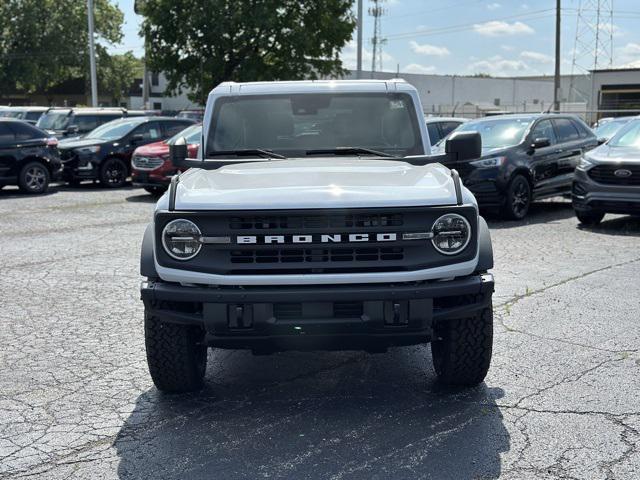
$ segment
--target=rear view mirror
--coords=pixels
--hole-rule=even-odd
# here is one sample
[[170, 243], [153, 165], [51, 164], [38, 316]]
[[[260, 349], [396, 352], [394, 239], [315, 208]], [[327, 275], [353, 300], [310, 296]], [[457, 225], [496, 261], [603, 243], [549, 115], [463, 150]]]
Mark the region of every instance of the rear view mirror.
[[598, 145], [602, 145], [607, 142], [608, 139], [604, 137], [599, 137], [597, 140]]
[[551, 145], [551, 143], [549, 139], [545, 137], [540, 137], [542, 138], [536, 138], [532, 143], [530, 147], [534, 149], [543, 148], [547, 147]]
[[174, 142], [169, 146], [169, 151], [170, 159], [174, 167], [179, 167], [186, 166], [186, 161], [188, 154], [187, 142], [185, 137], [180, 137]]
[[477, 132], [453, 132], [445, 142], [445, 152], [451, 162], [476, 159], [480, 158], [482, 153], [482, 143], [480, 134]]
[[136, 134], [131, 137], [131, 143], [136, 144], [142, 142], [144, 138], [142, 134]]
[[79, 131], [79, 129], [77, 125], [71, 125], [66, 129], [65, 133], [69, 135], [77, 134]]

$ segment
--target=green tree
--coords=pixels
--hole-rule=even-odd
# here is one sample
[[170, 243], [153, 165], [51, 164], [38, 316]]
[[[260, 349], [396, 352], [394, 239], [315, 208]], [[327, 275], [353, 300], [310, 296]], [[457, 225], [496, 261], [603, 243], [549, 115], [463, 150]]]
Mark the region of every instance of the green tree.
[[[83, 0], [0, 0], [0, 96], [7, 91], [16, 91], [29, 94], [38, 91], [46, 93], [51, 87], [71, 78], [88, 78], [88, 44], [87, 3]], [[113, 60], [107, 51], [107, 46], [119, 43], [122, 39], [123, 14], [111, 0], [95, 0], [94, 16], [95, 20], [97, 60], [99, 78], [119, 60]], [[122, 77], [132, 81], [132, 75], [126, 72], [122, 72]]]
[[133, 82], [136, 77], [141, 78], [143, 73], [143, 66], [142, 61], [134, 56], [132, 52], [128, 52], [120, 55], [107, 55], [101, 56], [99, 61], [100, 65], [98, 80], [99, 86], [99, 92], [110, 95], [118, 104], [123, 98], [127, 96]]
[[202, 101], [205, 93], [222, 81], [289, 80], [327, 76], [341, 76], [346, 72], [339, 57], [340, 52], [351, 37], [356, 24], [351, 9], [353, 0], [155, 0], [138, 3], [138, 8], [145, 17], [141, 31], [147, 40], [147, 60], [151, 69], [167, 74], [169, 92], [180, 92], [187, 86], [191, 91], [190, 96], [193, 101]]

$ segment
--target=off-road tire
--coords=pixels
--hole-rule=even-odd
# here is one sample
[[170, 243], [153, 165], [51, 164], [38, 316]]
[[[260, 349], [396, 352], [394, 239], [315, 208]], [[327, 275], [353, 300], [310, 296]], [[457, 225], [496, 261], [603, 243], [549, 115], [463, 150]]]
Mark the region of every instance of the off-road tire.
[[145, 341], [148, 366], [150, 374], [155, 385], [159, 390], [169, 393], [176, 393], [196, 391], [202, 387], [206, 368], [207, 356], [207, 348], [203, 343], [204, 331], [200, 328], [194, 326], [164, 323], [157, 318], [145, 312]]
[[45, 193], [49, 187], [50, 179], [50, 173], [46, 166], [40, 162], [36, 161], [32, 161], [23, 166], [20, 171], [18, 177], [18, 185], [21, 191], [26, 193], [37, 194]]
[[595, 226], [599, 224], [603, 219], [605, 214], [602, 212], [585, 212], [575, 211], [576, 216], [581, 224], [588, 226]]
[[522, 220], [527, 214], [532, 202], [532, 189], [527, 178], [520, 174], [516, 174], [510, 181], [505, 193], [504, 203], [502, 207], [502, 214], [504, 218], [514, 220]]
[[447, 320], [436, 326], [434, 330], [436, 339], [431, 343], [431, 348], [434, 367], [440, 381], [446, 385], [467, 386], [475, 386], [483, 381], [489, 369], [492, 354], [493, 332], [493, 313], [491, 307], [482, 310], [475, 316], [462, 319]]

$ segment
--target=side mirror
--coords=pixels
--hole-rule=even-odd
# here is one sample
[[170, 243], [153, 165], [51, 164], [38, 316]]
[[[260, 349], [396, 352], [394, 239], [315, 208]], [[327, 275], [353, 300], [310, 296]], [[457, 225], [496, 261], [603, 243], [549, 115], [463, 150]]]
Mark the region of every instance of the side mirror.
[[476, 159], [480, 158], [482, 154], [482, 142], [480, 134], [477, 132], [453, 132], [445, 142], [445, 154], [449, 157], [450, 161], [462, 161]]
[[70, 135], [77, 134], [79, 131], [79, 129], [77, 125], [71, 125], [66, 129], [65, 133], [68, 135]]
[[188, 153], [187, 142], [185, 137], [180, 137], [174, 142], [169, 146], [169, 154], [171, 162], [175, 167], [179, 167], [186, 166], [184, 161], [188, 158]]
[[142, 142], [144, 138], [142, 134], [136, 134], [131, 137], [131, 142], [132, 144], [136, 144]]
[[549, 139], [545, 137], [540, 137], [542, 138], [537, 138], [532, 142], [531, 147], [533, 149], [543, 148], [547, 147], [551, 145], [551, 143]]
[[602, 145], [608, 141], [608, 139], [604, 137], [599, 137], [597, 140], [597, 144], [600, 145]]

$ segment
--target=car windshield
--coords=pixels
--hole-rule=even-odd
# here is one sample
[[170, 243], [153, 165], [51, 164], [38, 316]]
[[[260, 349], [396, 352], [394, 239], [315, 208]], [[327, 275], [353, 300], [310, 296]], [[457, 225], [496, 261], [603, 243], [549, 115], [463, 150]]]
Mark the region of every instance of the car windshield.
[[526, 131], [535, 118], [531, 117], [519, 117], [517, 118], [485, 119], [464, 123], [455, 130], [457, 132], [466, 132], [475, 131], [480, 133], [482, 141], [482, 147], [490, 149], [507, 147], [519, 144], [522, 140]]
[[120, 138], [126, 135], [137, 126], [140, 125], [140, 121], [133, 120], [125, 121], [118, 119], [98, 127], [89, 133], [85, 138], [89, 138], [107, 140], [112, 140]]
[[617, 120], [609, 121], [597, 127], [595, 131], [596, 136], [600, 138], [605, 138], [609, 139], [623, 126], [630, 121], [626, 119], [624, 120]]
[[416, 111], [409, 94], [385, 93], [326, 93], [225, 97], [217, 101], [213, 115], [215, 120], [209, 131], [207, 141], [207, 153], [220, 159], [220, 152], [261, 149], [268, 150], [287, 156], [304, 156], [308, 150], [331, 150], [342, 147], [355, 147], [372, 149], [391, 155], [400, 156], [424, 154]]
[[613, 147], [632, 147], [640, 150], [640, 120], [634, 120], [629, 122], [621, 128], [618, 131], [607, 144]]
[[51, 130], [61, 130], [65, 129], [68, 125], [71, 117], [68, 111], [52, 111], [42, 115], [36, 124], [39, 128]]
[[192, 125], [181, 131], [166, 141], [167, 144], [171, 145], [180, 138], [185, 137], [187, 144], [199, 144], [202, 130], [202, 125]]
[[23, 112], [21, 111], [9, 111], [5, 113], [4, 116], [10, 118], [22, 118], [23, 114]]

